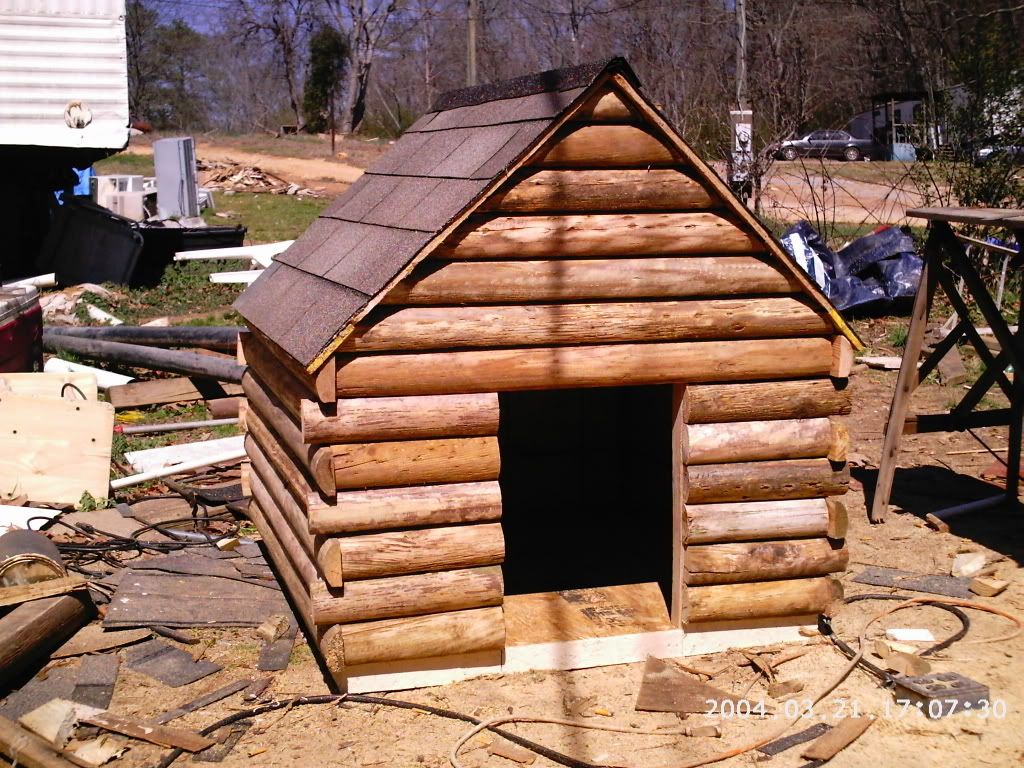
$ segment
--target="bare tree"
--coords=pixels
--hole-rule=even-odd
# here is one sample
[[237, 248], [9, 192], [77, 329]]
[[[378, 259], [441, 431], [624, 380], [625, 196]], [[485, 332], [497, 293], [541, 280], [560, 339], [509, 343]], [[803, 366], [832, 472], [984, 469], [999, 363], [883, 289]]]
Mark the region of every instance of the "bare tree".
[[370, 76], [376, 53], [389, 22], [397, 7], [397, 0], [324, 0], [325, 9], [332, 22], [348, 36], [351, 60], [347, 72], [344, 100], [342, 105], [340, 130], [344, 133], [349, 133], [356, 129], [363, 120]]
[[228, 12], [236, 25], [240, 24], [246, 42], [255, 40], [272, 45], [288, 90], [289, 106], [294, 115], [297, 128], [301, 130], [304, 124], [302, 112], [302, 74], [304, 67], [305, 38], [312, 20], [312, 0], [233, 0]]

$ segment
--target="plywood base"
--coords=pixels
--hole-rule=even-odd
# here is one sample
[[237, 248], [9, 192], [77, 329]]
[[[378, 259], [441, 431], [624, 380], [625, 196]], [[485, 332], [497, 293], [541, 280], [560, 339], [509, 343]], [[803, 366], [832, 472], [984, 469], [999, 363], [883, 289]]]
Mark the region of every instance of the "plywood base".
[[807, 639], [798, 632], [803, 628], [817, 628], [817, 617], [812, 615], [746, 620], [701, 623], [685, 630], [682, 656], [689, 656], [720, 652], [734, 648], [752, 647], [787, 642], [803, 642]]

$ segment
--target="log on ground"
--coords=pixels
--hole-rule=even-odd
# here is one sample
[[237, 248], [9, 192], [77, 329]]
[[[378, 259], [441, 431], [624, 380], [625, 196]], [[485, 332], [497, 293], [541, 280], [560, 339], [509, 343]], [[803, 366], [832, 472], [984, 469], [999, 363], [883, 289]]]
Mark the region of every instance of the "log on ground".
[[691, 176], [676, 169], [644, 169], [640, 170], [534, 170], [519, 178], [508, 188], [495, 194], [485, 204], [482, 210], [510, 213], [531, 213], [700, 210], [714, 207], [715, 200], [700, 182]]
[[70, 638], [95, 615], [96, 611], [88, 592], [83, 590], [69, 594], [29, 601], [9, 610], [0, 620], [0, 688], [8, 690], [17, 682], [19, 677], [31, 677], [45, 662], [50, 654]]
[[779, 419], [804, 419], [849, 414], [852, 406], [851, 391], [847, 388], [838, 389], [831, 379], [725, 384], [702, 384], [687, 386], [683, 402], [684, 416], [688, 424], [694, 424]]
[[849, 557], [847, 549], [824, 538], [811, 538], [773, 541], [723, 543], [688, 546], [685, 555], [687, 585], [728, 584], [825, 575], [846, 570]]
[[345, 352], [439, 349], [465, 347], [497, 347], [640, 341], [665, 341], [826, 335], [832, 327], [830, 319], [803, 300], [792, 296], [766, 298], [716, 299], [611, 303], [537, 304], [531, 305], [380, 308], [359, 324], [338, 349]]
[[810, 499], [754, 502], [737, 502], [713, 504], [685, 504], [688, 529], [687, 544], [703, 544], [724, 542], [828, 536], [830, 518], [828, 506], [829, 499]]
[[686, 432], [686, 438], [682, 447], [684, 460], [691, 465], [783, 459], [808, 458], [822, 458], [829, 455], [833, 440], [833, 429], [829, 418], [752, 421], [688, 425]]
[[691, 587], [687, 589], [688, 607], [684, 620], [688, 623], [769, 618], [827, 613], [834, 602], [842, 599], [843, 591], [840, 582], [832, 576], [751, 583]]
[[826, 374], [831, 361], [831, 344], [827, 338], [781, 339], [593, 345], [566, 347], [369, 355], [339, 360], [337, 379], [339, 397], [445, 394], [540, 389], [763, 379]]
[[687, 467], [687, 503], [702, 503], [801, 499], [843, 494], [848, 490], [849, 472], [847, 466], [837, 470], [827, 459], [796, 459], [790, 460], [749, 462], [745, 463], [697, 465]]
[[451, 656], [503, 649], [505, 641], [505, 628], [502, 608], [490, 607], [429, 615], [342, 625], [328, 632], [340, 632], [343, 644], [346, 665], [350, 666], [380, 662], [394, 662], [413, 659]]
[[497, 437], [476, 437], [444, 439], [342, 444], [332, 446], [335, 484], [339, 490], [452, 482], [456, 483], [495, 480], [501, 468]]
[[418, 266], [411, 276], [398, 283], [381, 301], [387, 305], [485, 304], [511, 302], [730, 296], [794, 293], [803, 289], [794, 275], [783, 272], [766, 257], [724, 255], [711, 256], [510, 261], [460, 262], [430, 260]]
[[501, 490], [497, 481], [461, 483], [339, 492], [335, 506], [321, 506], [308, 511], [310, 531], [317, 534], [356, 533], [393, 529], [468, 523], [492, 522], [500, 519], [502, 511]]
[[436, 256], [456, 259], [523, 259], [658, 256], [669, 254], [762, 253], [765, 245], [723, 215], [711, 212], [663, 213], [587, 214], [503, 216], [486, 220], [472, 219], [468, 226], [472, 226], [461, 239], [439, 249]]
[[496, 392], [464, 395], [443, 395], [431, 397], [353, 398], [339, 400], [329, 413], [318, 404], [305, 400], [302, 411], [302, 437], [306, 443], [346, 443], [452, 437], [496, 436], [499, 422], [498, 398]]

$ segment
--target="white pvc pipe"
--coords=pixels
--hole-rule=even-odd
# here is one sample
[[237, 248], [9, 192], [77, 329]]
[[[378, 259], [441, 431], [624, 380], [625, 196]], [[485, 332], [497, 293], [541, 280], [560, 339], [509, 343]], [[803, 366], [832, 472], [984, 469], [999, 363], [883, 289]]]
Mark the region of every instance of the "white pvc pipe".
[[34, 286], [38, 288], [43, 288], [54, 287], [56, 284], [55, 273], [49, 273], [47, 274], [5, 282], [2, 287], [21, 287]]
[[217, 464], [231, 463], [245, 458], [246, 454], [244, 448], [233, 450], [217, 455], [163, 467], [157, 469], [128, 476], [111, 481], [110, 488], [115, 490], [140, 483]]

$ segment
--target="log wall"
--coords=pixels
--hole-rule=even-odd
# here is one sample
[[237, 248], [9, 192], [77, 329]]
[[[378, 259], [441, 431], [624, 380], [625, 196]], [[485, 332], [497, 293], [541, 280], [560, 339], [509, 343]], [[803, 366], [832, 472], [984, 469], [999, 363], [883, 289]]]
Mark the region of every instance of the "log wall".
[[835, 497], [846, 490], [846, 432], [834, 417], [850, 412], [849, 395], [832, 376], [844, 376], [849, 355], [826, 312], [805, 296], [799, 280], [777, 264], [751, 230], [727, 212], [711, 186], [682, 161], [679, 151], [641, 124], [639, 108], [607, 93], [581, 109], [579, 120], [571, 121], [341, 339], [337, 355], [313, 377], [254, 335], [245, 339], [247, 418], [253, 516], [301, 614], [339, 680], [352, 666], [496, 650], [504, 646], [500, 464], [498, 391], [653, 384], [677, 384], [674, 487], [679, 551], [673, 618], [691, 623], [794, 615], [823, 610], [836, 593], [828, 574], [846, 567], [845, 511]]

